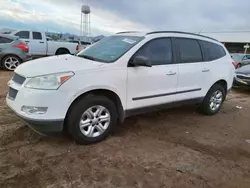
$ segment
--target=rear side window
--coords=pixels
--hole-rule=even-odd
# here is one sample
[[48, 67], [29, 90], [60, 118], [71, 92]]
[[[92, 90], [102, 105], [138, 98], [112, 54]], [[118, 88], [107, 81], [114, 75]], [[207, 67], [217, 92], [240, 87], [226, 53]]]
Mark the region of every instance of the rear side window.
[[90, 45], [92, 43], [88, 42], [81, 41], [81, 45]]
[[22, 39], [29, 39], [29, 31], [22, 31], [18, 32], [14, 35], [17, 36]]
[[0, 37], [0, 44], [9, 43], [13, 42], [13, 40], [5, 37]]
[[220, 58], [225, 56], [226, 54], [226, 53], [222, 46], [221, 46], [217, 44], [205, 41], [199, 41], [202, 46], [204, 55], [204, 60], [207, 61], [212, 61]]
[[33, 39], [38, 40], [42, 40], [42, 36], [40, 32], [32, 32], [33, 36]]
[[171, 40], [168, 38], [158, 38], [160, 39], [155, 39], [147, 43], [137, 51], [134, 57], [137, 56], [144, 56], [150, 59], [153, 66], [156, 65], [161, 65], [168, 64], [172, 63], [172, 55]]
[[202, 62], [203, 60], [201, 49], [199, 44], [197, 40], [184, 38], [174, 38], [176, 47], [177, 48], [179, 52], [179, 56], [178, 63], [187, 63]]

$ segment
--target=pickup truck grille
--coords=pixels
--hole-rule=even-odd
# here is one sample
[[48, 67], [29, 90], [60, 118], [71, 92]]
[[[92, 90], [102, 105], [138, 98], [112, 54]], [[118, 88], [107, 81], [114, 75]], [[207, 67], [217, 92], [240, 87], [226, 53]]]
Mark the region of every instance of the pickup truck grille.
[[26, 78], [17, 74], [15, 74], [12, 79], [12, 81], [21, 85], [23, 84], [26, 79]]

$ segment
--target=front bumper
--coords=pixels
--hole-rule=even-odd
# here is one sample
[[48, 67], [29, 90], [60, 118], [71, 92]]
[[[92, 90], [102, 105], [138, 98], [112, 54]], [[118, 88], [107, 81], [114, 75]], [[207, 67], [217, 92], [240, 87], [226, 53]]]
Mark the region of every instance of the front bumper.
[[15, 111], [8, 105], [7, 105], [12, 112], [13, 112], [23, 121], [32, 129], [36, 132], [41, 135], [47, 136], [60, 134], [63, 130], [64, 124], [64, 119], [54, 120], [47, 120], [31, 119], [23, 116], [19, 114]]
[[248, 81], [249, 80], [244, 80], [236, 78], [234, 78], [233, 86], [236, 87], [250, 87], [250, 80]]
[[[34, 130], [39, 133], [43, 135], [50, 135], [58, 133], [63, 131], [63, 126], [65, 117], [70, 104], [70, 99], [69, 101], [70, 95], [63, 90], [38, 90], [26, 88], [24, 86], [26, 82], [30, 79], [28, 77], [23, 84], [19, 84], [11, 79], [8, 83], [9, 87], [10, 87], [8, 95], [6, 99], [7, 106], [18, 116], [23, 120]], [[46, 113], [42, 114], [36, 114], [34, 113], [30, 114], [26, 112], [22, 111], [22, 106], [26, 106], [41, 107], [47, 107]], [[15, 95], [10, 91], [15, 90]]]

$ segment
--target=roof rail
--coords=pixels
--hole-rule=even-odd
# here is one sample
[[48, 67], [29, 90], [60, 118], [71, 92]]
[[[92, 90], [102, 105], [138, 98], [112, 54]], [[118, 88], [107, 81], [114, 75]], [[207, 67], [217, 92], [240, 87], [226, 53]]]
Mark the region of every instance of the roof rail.
[[155, 32], [150, 32], [145, 35], [149, 35], [151, 34], [166, 33], [172, 33], [187, 34], [197, 36], [203, 37], [206, 38], [216, 41], [219, 41], [215, 39], [210, 37], [198, 34], [186, 32], [176, 31], [153, 31]]
[[138, 33], [138, 31], [125, 31], [116, 33], [117, 34], [130, 33]]

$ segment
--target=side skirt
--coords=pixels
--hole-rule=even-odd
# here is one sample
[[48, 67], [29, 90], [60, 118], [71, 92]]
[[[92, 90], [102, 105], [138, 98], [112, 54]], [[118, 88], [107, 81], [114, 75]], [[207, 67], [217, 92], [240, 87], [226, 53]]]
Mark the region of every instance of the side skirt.
[[200, 98], [192, 99], [181, 101], [174, 102], [168, 103], [152, 106], [145, 107], [136, 109], [126, 110], [125, 113], [125, 117], [128, 117], [141, 114], [153, 112], [158, 111], [160, 111], [164, 109], [168, 109], [170, 108], [182, 106], [187, 105], [196, 105], [201, 104], [204, 98], [202, 97]]

